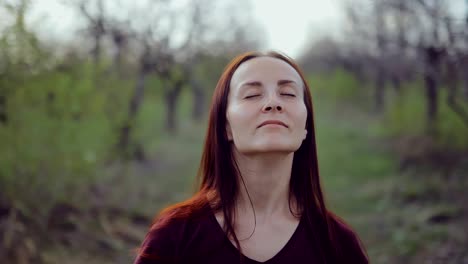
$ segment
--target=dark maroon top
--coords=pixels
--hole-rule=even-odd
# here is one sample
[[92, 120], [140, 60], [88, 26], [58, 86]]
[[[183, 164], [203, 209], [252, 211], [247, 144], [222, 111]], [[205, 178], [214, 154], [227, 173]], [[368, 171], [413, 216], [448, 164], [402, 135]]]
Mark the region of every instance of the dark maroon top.
[[[141, 247], [142, 250], [135, 260], [134, 264], [190, 263], [223, 264], [239, 264], [240, 258], [239, 251], [230, 241], [216, 219], [209, 205], [206, 213], [196, 219], [187, 220], [183, 219], [172, 219], [167, 224], [160, 228], [156, 228], [149, 231], [144, 240]], [[242, 263], [249, 264], [255, 264], [264, 263], [268, 264], [297, 263], [321, 263], [319, 256], [314, 250], [314, 243], [307, 234], [305, 221], [302, 217], [298, 226], [290, 239], [282, 249], [274, 256], [270, 259], [264, 262], [259, 262], [244, 256]], [[337, 238], [342, 244], [343, 252], [347, 263], [366, 264], [368, 260], [360, 245], [359, 241], [353, 232], [343, 224], [337, 222]]]

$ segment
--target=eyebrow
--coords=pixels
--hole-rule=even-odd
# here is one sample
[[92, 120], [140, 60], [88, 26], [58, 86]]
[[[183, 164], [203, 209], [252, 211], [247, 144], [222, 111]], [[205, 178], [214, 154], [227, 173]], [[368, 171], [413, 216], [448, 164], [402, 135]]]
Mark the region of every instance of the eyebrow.
[[292, 80], [279, 80], [278, 83], [278, 85], [292, 84], [296, 84], [296, 82]]
[[[262, 84], [261, 82], [257, 81], [249, 81], [251, 82], [246, 82], [241, 85], [241, 87], [244, 86], [261, 86]], [[278, 85], [293, 84], [297, 84], [296, 82], [292, 80], [282, 79], [277, 82]]]

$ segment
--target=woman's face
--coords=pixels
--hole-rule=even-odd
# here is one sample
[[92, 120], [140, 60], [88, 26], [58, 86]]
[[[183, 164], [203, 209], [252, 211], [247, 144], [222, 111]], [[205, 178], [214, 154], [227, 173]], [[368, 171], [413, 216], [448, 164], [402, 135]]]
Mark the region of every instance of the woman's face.
[[227, 110], [227, 131], [228, 139], [232, 140], [237, 150], [242, 153], [247, 154], [270, 152], [294, 152], [299, 148], [307, 132], [305, 128], [307, 116], [307, 111], [304, 101], [304, 85], [299, 75], [294, 68], [284, 61], [270, 57], [256, 57], [241, 64], [234, 73], [231, 79]]

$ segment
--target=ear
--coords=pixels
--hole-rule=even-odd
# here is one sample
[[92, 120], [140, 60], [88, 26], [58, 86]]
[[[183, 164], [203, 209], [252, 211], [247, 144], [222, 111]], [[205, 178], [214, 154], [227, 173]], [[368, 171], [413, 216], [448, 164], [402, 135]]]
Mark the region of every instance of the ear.
[[231, 141], [233, 140], [232, 131], [231, 127], [230, 126], [229, 122], [226, 122], [226, 132], [228, 140]]

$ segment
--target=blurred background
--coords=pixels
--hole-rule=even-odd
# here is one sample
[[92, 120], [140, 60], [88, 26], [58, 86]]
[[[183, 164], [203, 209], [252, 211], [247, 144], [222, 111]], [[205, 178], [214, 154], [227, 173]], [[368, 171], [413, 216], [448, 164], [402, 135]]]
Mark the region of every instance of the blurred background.
[[235, 55], [248, 50], [281, 50], [296, 59], [305, 71], [312, 90], [321, 175], [329, 207], [347, 221], [358, 233], [367, 249], [373, 263], [468, 263], [468, 79], [468, 0], [336, 0], [332, 1], [194, 0], [0, 0], [0, 262], [16, 264], [31, 263], [131, 263], [154, 215], [165, 206], [182, 200], [192, 195], [206, 127], [206, 119], [214, 87], [225, 66]]

